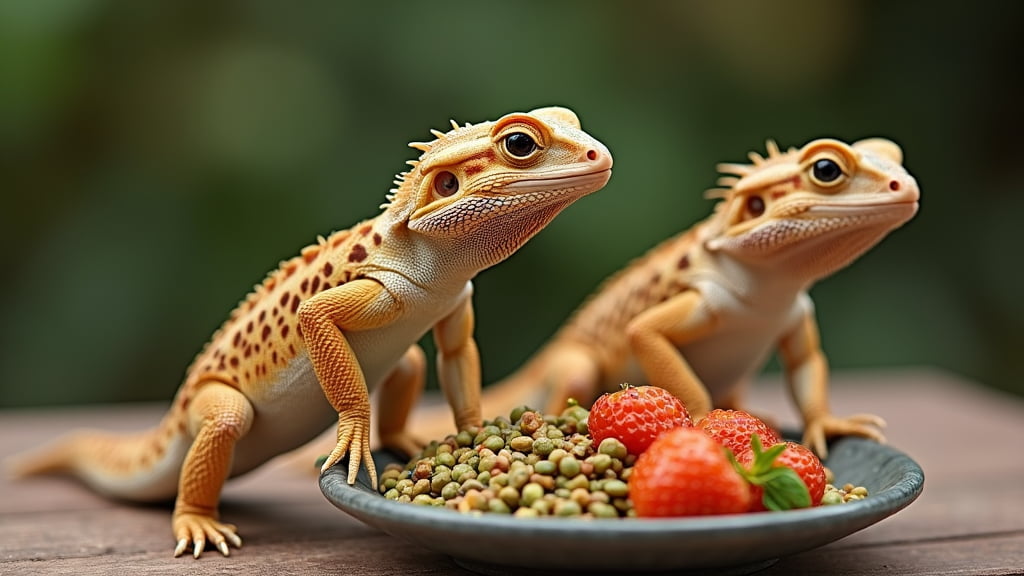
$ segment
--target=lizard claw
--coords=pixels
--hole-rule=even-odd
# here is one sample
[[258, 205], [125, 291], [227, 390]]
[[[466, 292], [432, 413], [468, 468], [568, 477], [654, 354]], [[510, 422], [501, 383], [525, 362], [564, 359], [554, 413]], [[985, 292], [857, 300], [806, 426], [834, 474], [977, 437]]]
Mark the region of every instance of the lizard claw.
[[242, 539], [236, 534], [237, 529], [234, 525], [219, 522], [210, 515], [191, 513], [183, 513], [174, 515], [172, 526], [177, 542], [174, 552], [174, 557], [181, 557], [191, 542], [194, 558], [198, 559], [204, 550], [207, 542], [211, 542], [225, 557], [230, 555], [229, 543], [237, 548], [242, 547]]
[[807, 423], [803, 439], [803, 443], [814, 451], [821, 458], [827, 458], [827, 439], [836, 436], [857, 436], [867, 438], [880, 443], [885, 443], [885, 437], [879, 429], [885, 427], [886, 423], [881, 417], [870, 414], [857, 414], [847, 417], [838, 417], [831, 415], [825, 415]]
[[336, 445], [321, 467], [321, 474], [338, 462], [347, 454], [349, 455], [347, 483], [351, 485], [355, 483], [361, 463], [365, 463], [372, 485], [377, 486], [377, 475], [370, 449], [370, 435], [368, 418], [348, 417], [339, 413], [338, 440]]

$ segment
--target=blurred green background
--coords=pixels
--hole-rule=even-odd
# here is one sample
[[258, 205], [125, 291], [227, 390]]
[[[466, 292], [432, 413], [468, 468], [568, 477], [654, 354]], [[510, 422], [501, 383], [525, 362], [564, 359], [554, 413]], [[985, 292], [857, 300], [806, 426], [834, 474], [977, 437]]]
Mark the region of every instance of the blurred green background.
[[376, 214], [395, 173], [417, 154], [404, 143], [429, 138], [428, 130], [551, 104], [569, 105], [615, 155], [615, 174], [607, 188], [573, 206], [509, 261], [478, 276], [476, 305], [485, 382], [503, 376], [529, 355], [601, 279], [652, 245], [705, 217], [713, 205], [701, 195], [716, 182], [715, 163], [743, 160], [769, 137], [788, 147], [825, 135], [848, 140], [879, 135], [899, 141], [923, 192], [921, 213], [872, 252], [814, 289], [827, 354], [835, 370], [918, 365], [938, 366], [1021, 394], [1023, 306], [1019, 245], [1024, 196], [1020, 179], [1021, 87], [1021, 3], [854, 2], [802, 0], [778, 2], [360, 2], [13, 0], [0, 3], [0, 235], [4, 259], [0, 289], [0, 407], [170, 398], [191, 359], [228, 312], [269, 269], [317, 237]]

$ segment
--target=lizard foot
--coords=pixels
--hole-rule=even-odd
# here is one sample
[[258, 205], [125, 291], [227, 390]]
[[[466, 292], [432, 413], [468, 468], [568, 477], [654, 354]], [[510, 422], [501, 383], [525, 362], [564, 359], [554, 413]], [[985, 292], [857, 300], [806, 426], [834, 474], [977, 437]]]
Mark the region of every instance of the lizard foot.
[[426, 446], [426, 442], [424, 442], [418, 438], [404, 431], [400, 432], [381, 436], [381, 443], [383, 447], [400, 452], [410, 457], [420, 452]]
[[177, 543], [174, 552], [174, 557], [180, 557], [186, 550], [191, 541], [194, 558], [198, 559], [204, 550], [207, 542], [212, 543], [226, 558], [230, 553], [228, 543], [237, 548], [242, 547], [242, 540], [237, 534], [236, 526], [220, 522], [209, 515], [194, 513], [175, 514], [171, 524]]
[[365, 463], [372, 485], [377, 486], [377, 475], [370, 449], [370, 442], [369, 419], [365, 417], [353, 417], [339, 414], [337, 441], [336, 445], [321, 467], [322, 473], [341, 460], [345, 455], [349, 454], [347, 483], [351, 485], [356, 482], [360, 464]]
[[870, 414], [858, 414], [846, 417], [838, 417], [830, 415], [823, 416], [807, 423], [803, 439], [803, 443], [810, 448], [821, 458], [827, 457], [827, 438], [837, 436], [858, 436], [870, 439], [880, 443], [885, 443], [885, 438], [879, 429], [885, 427], [885, 422], [881, 417]]

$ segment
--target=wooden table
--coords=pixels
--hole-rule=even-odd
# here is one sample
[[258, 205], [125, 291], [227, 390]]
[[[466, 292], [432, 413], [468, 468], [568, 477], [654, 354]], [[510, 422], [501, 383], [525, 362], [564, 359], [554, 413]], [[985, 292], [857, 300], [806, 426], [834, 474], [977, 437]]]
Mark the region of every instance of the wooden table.
[[[887, 418], [889, 442], [919, 462], [926, 474], [925, 491], [909, 508], [869, 528], [824, 547], [788, 558], [757, 574], [765, 576], [812, 574], [851, 575], [888, 574], [1024, 574], [1024, 401], [996, 393], [945, 373], [927, 370], [837, 374], [834, 378], [833, 403], [837, 413], [874, 412]], [[26, 481], [0, 480], [0, 574], [223, 574], [470, 574], [443, 556], [410, 545], [368, 527], [332, 507], [320, 493], [314, 475], [285, 456], [226, 486], [221, 515], [239, 525], [246, 546], [226, 559], [210, 549], [198, 562], [190, 557], [172, 559], [168, 507], [140, 507], [109, 501], [64, 478], [42, 478]], [[0, 411], [0, 459], [27, 446], [35, 446], [73, 427], [88, 426], [132, 430], [155, 424], [164, 406], [138, 405]], [[767, 378], [752, 389], [751, 405], [778, 415], [783, 424], [796, 422], [779, 381]]]

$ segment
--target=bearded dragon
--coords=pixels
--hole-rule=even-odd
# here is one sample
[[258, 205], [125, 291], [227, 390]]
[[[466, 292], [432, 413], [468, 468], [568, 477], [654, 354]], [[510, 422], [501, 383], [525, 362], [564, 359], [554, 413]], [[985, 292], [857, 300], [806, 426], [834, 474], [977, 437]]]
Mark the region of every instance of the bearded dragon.
[[[560, 413], [571, 396], [584, 405], [623, 382], [646, 383], [666, 388], [682, 401], [695, 421], [714, 407], [739, 408], [744, 386], [762, 366], [774, 347], [782, 360], [790, 392], [804, 422], [804, 442], [823, 457], [827, 452], [826, 438], [835, 435], [859, 435], [883, 441], [881, 417], [865, 414], [843, 418], [832, 415], [828, 400], [828, 368], [808, 291], [815, 282], [844, 267], [915, 215], [920, 195], [916, 181], [902, 166], [902, 151], [895, 143], [878, 138], [850, 144], [823, 138], [784, 153], [769, 141], [767, 158], [751, 152], [752, 165], [721, 164], [720, 188], [710, 192], [720, 199], [712, 215], [689, 230], [661, 243], [608, 280], [582, 304], [555, 336], [512, 376], [483, 389], [483, 411], [488, 418], [521, 405], [544, 406], [548, 412]], [[431, 427], [430, 411], [414, 416], [421, 432], [442, 431]]]
[[426, 359], [417, 342], [431, 328], [436, 343], [438, 376], [458, 428], [481, 424], [479, 355], [473, 336], [472, 278], [481, 271], [506, 259], [574, 201], [603, 187], [611, 177], [612, 157], [605, 146], [582, 130], [577, 116], [568, 109], [553, 107], [507, 115], [495, 121], [435, 131], [433, 142], [409, 144], [423, 153], [409, 171], [399, 174], [380, 214], [310, 245], [270, 274], [238, 305], [191, 365], [169, 411], [157, 427], [128, 438], [84, 430], [14, 462], [15, 475], [70, 471], [100, 493], [143, 502], [177, 497], [171, 522], [178, 557], [191, 545], [197, 559], [209, 541], [224, 555], [242, 543], [235, 526], [219, 521], [218, 504], [224, 482], [310, 440], [337, 421], [337, 441], [321, 471], [349, 455], [348, 482], [353, 483], [363, 463], [375, 485], [376, 473], [370, 451], [370, 392], [379, 386], [378, 433], [383, 444], [410, 453], [424, 445], [405, 430], [407, 416], [424, 385]]

